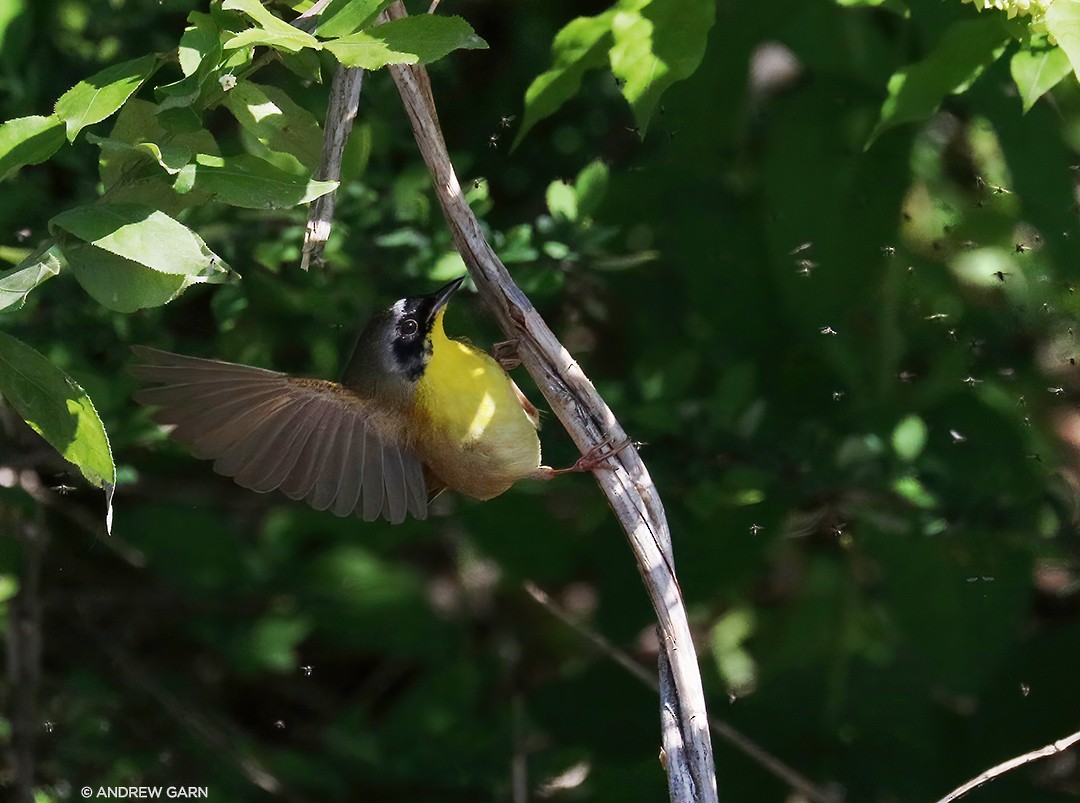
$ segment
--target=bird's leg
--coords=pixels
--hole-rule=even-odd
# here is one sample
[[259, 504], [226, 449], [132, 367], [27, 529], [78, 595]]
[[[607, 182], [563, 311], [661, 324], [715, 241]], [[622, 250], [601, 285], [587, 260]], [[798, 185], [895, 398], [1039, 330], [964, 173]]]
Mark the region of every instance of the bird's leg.
[[549, 480], [560, 474], [588, 472], [599, 470], [610, 470], [614, 467], [606, 462], [632, 444], [628, 438], [619, 443], [614, 443], [612, 438], [608, 437], [591, 448], [583, 455], [570, 468], [556, 469], [542, 465], [533, 476], [538, 479]]
[[496, 343], [492, 345], [490, 352], [491, 355], [505, 371], [513, 370], [521, 365], [521, 361], [518, 354], [519, 341], [515, 339]]

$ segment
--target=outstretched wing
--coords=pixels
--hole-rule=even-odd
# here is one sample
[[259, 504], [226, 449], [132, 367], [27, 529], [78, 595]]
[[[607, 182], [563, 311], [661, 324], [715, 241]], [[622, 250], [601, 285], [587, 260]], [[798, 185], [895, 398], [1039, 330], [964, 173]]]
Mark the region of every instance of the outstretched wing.
[[259, 493], [279, 489], [292, 499], [303, 499], [317, 510], [330, 510], [339, 517], [355, 513], [368, 522], [382, 517], [393, 523], [402, 523], [408, 513], [421, 520], [427, 516], [427, 494], [422, 464], [411, 450], [387, 436], [380, 437], [372, 423], [380, 414], [339, 384], [323, 380], [294, 378], [274, 371], [225, 362], [188, 357], [137, 345], [133, 350], [141, 362], [130, 369], [135, 377], [161, 386], [137, 391], [135, 401], [160, 408], [152, 415], [157, 423], [175, 426], [170, 435], [200, 458], [214, 460], [214, 470]]

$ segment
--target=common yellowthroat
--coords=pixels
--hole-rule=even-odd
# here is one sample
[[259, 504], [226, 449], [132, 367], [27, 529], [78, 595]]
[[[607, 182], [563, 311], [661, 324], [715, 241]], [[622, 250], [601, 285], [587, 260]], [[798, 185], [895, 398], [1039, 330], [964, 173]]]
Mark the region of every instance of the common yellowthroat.
[[447, 337], [442, 323], [447, 303], [464, 281], [461, 277], [428, 296], [403, 298], [373, 317], [361, 333], [340, 382], [295, 377], [265, 369], [179, 355], [142, 346], [133, 347], [142, 364], [131, 367], [135, 377], [161, 386], [136, 392], [137, 402], [158, 407], [152, 417], [160, 424], [175, 425], [170, 436], [202, 459], [214, 459], [214, 470], [257, 492], [279, 490], [316, 508], [344, 516], [355, 513], [368, 522], [381, 517], [398, 524], [409, 515], [425, 519], [429, 499], [444, 487], [484, 501], [500, 494], [521, 478], [549, 478], [557, 472], [541, 465], [538, 412], [495, 359], [467, 343]]

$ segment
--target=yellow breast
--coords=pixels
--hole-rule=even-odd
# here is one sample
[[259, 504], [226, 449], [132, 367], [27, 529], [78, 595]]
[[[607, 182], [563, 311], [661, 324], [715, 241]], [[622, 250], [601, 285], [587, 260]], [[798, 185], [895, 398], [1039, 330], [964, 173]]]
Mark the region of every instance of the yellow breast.
[[540, 445], [533, 422], [524, 409], [511, 379], [497, 362], [486, 354], [463, 342], [446, 338], [440, 311], [431, 332], [431, 356], [417, 390], [418, 418], [423, 422], [415, 440], [417, 452], [434, 473], [452, 489], [482, 499], [498, 495], [516, 481], [534, 472], [540, 466]]

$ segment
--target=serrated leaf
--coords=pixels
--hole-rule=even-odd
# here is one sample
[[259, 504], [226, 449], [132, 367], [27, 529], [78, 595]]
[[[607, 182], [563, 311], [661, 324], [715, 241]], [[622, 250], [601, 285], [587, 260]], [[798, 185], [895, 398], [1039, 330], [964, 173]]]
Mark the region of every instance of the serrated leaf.
[[324, 48], [332, 53], [342, 66], [374, 70], [392, 64], [416, 64], [419, 58], [413, 53], [394, 51], [383, 41], [365, 32], [357, 32], [350, 35], [327, 41]]
[[1030, 110], [1037, 100], [1072, 72], [1072, 66], [1066, 53], [1062, 48], [1049, 44], [1045, 36], [1032, 38], [1030, 43], [1016, 52], [1010, 62], [1010, 72], [1019, 92], [1025, 113]]
[[22, 418], [67, 460], [75, 465], [89, 482], [98, 487], [109, 489], [115, 484], [115, 469], [106, 432], [91, 400], [79, 384], [31, 347], [6, 333], [0, 333], [0, 395]]
[[1080, 10], [1080, 3], [1073, 0], [1061, 0], [1063, 1], [1049, 3], [1043, 19], [1048, 35], [1054, 39], [1067, 56], [1072, 68], [1073, 72], [1080, 76]]
[[609, 168], [599, 159], [592, 162], [580, 171], [575, 180], [574, 189], [577, 196], [578, 213], [582, 216], [588, 217], [594, 214], [605, 196], [607, 189], [609, 174]]
[[415, 54], [420, 64], [431, 63], [458, 49], [486, 49], [488, 45], [463, 18], [455, 16], [439, 16], [431, 14], [421, 14], [397, 19], [369, 29], [371, 35], [384, 41], [393, 50]]
[[965, 91], [993, 61], [1000, 56], [1009, 40], [1009, 35], [997, 18], [990, 16], [984, 18], [954, 22], [944, 33], [932, 51], [924, 60], [907, 66], [893, 74], [888, 83], [888, 95], [882, 107], [878, 121], [866, 144], [867, 149], [882, 132], [903, 123], [920, 121], [933, 115], [947, 96]]
[[196, 175], [194, 188], [210, 193], [217, 200], [237, 207], [270, 209], [290, 207], [309, 202], [337, 188], [337, 182], [315, 180], [283, 171], [256, 157], [247, 155], [223, 158], [201, 154], [196, 157]]
[[41, 163], [54, 154], [63, 144], [65, 127], [63, 122], [58, 116], [33, 116], [13, 119], [0, 125], [0, 181], [23, 166]]
[[344, 66], [376, 69], [391, 64], [425, 64], [436, 60], [456, 49], [486, 48], [487, 44], [473, 32], [471, 26], [459, 17], [444, 17], [424, 14], [397, 19], [370, 29], [328, 41], [324, 45]]
[[215, 284], [227, 282], [231, 274], [223, 272], [209, 272], [203, 275], [186, 275], [163, 273], [85, 242], [71, 241], [63, 245], [63, 254], [72, 272], [85, 291], [100, 304], [116, 312], [129, 313], [142, 309], [160, 306], [172, 300], [193, 284], [204, 283]]
[[247, 81], [240, 81], [225, 97], [224, 104], [240, 124], [271, 150], [290, 154], [309, 170], [313, 170], [318, 166], [322, 148], [322, 129], [313, 115], [293, 101], [286, 92], [277, 87], [263, 86]]
[[614, 12], [609, 11], [597, 16], [576, 18], [559, 31], [552, 44], [552, 67], [534, 79], [526, 91], [523, 119], [513, 143], [514, 149], [537, 123], [555, 112], [578, 92], [584, 72], [603, 67], [607, 62], [607, 52], [611, 45], [611, 20]]
[[611, 27], [614, 43], [610, 53], [611, 68], [616, 77], [621, 79], [621, 92], [631, 106], [638, 127], [645, 129], [664, 91], [675, 82], [686, 79], [697, 69], [704, 55], [708, 32], [715, 22], [716, 4], [713, 0], [633, 0], [620, 4], [613, 18]]
[[[97, 203], [73, 209], [56, 216], [50, 221], [50, 228], [63, 230], [85, 242], [118, 256], [138, 263], [158, 272], [205, 281], [223, 281], [229, 269], [195, 232], [162, 212], [133, 204]], [[69, 249], [64, 244], [63, 249], [66, 255]]]
[[17, 310], [23, 306], [27, 295], [36, 287], [59, 273], [62, 267], [59, 250], [53, 241], [47, 241], [12, 269], [0, 274], [0, 310]]
[[153, 54], [111, 66], [80, 82], [57, 101], [54, 112], [66, 125], [68, 141], [72, 141], [83, 128], [105, 119], [115, 113], [155, 70], [157, 66], [157, 58]]
[[297, 52], [305, 48], [319, 49], [323, 46], [314, 36], [291, 25], [268, 11], [259, 0], [224, 0], [221, 7], [227, 11], [233, 10], [242, 12], [256, 23], [256, 27], [245, 30], [225, 41], [223, 45], [224, 50], [235, 49], [255, 45], [264, 45], [288, 52]]
[[324, 38], [333, 38], [346, 36], [360, 30], [366, 25], [374, 21], [378, 14], [393, 2], [393, 0], [333, 0], [322, 13], [315, 33]]

